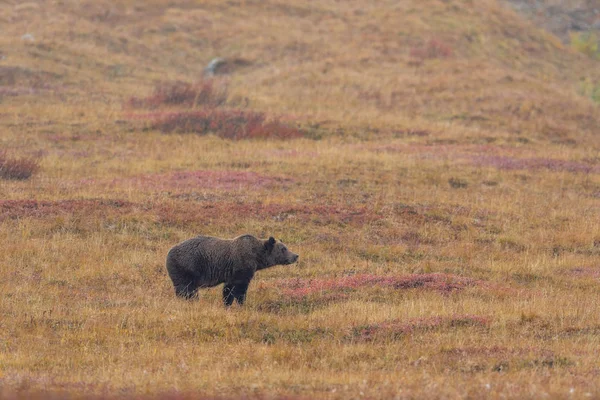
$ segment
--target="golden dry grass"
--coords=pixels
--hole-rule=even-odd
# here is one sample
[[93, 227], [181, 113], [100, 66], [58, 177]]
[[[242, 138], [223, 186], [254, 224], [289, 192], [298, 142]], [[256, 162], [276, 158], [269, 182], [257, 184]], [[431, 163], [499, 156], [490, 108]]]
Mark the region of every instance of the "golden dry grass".
[[[39, 160], [40, 168], [29, 180], [0, 180], [0, 397], [50, 396], [276, 398], [565, 398], [600, 397], [600, 303], [597, 296], [600, 276], [600, 172], [598, 104], [577, 92], [581, 81], [599, 84], [599, 62], [576, 53], [495, 1], [316, 2], [282, 1], [201, 2], [152, 0], [143, 2], [121, 1], [5, 2], [0, 7], [0, 143], [7, 158]], [[172, 81], [199, 82], [205, 65], [215, 56], [244, 59], [251, 63], [220, 79], [229, 87], [228, 108], [265, 114], [304, 131], [306, 138], [229, 141], [216, 135], [159, 132], [140, 116], [157, 110], [130, 110], [129, 99], [150, 96], [156, 86]], [[177, 301], [163, 265], [167, 250], [180, 241], [198, 234], [232, 237], [244, 233], [282, 238], [302, 259], [297, 265], [261, 271], [251, 285], [247, 306], [225, 310], [217, 288], [203, 291], [198, 302]], [[164, 111], [188, 110], [189, 106], [165, 105]]]

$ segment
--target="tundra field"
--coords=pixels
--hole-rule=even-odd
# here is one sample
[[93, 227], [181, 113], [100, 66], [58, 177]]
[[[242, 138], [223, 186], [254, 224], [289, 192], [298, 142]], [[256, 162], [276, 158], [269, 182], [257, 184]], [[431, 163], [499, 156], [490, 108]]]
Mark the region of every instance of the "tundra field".
[[[206, 399], [489, 398], [600, 398], [600, 57], [597, 34], [572, 34], [570, 40], [554, 36], [497, 0], [318, 1], [91, 1], [4, 1], [0, 10], [0, 398], [62, 397]], [[171, 246], [199, 234], [230, 238], [246, 233], [281, 239], [301, 258], [298, 263], [257, 272], [244, 306], [223, 307], [220, 287], [202, 290], [198, 300], [177, 300], [164, 263]], [[204, 77], [204, 67], [217, 56], [226, 60], [213, 77]]]

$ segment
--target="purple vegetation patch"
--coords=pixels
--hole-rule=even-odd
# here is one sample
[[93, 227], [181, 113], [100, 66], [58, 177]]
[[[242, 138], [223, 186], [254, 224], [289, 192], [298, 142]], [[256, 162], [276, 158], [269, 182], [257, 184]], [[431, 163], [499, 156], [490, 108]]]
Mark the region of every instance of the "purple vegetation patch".
[[30, 87], [14, 87], [0, 86], [0, 96], [13, 96], [30, 95], [34, 95], [39, 93], [42, 90]]
[[32, 217], [33, 218], [45, 218], [58, 215], [89, 214], [125, 213], [131, 211], [133, 204], [129, 202], [118, 200], [92, 199], [85, 199], [83, 200], [61, 200], [57, 201], [31, 200], [0, 200], [0, 220]]
[[366, 208], [358, 208], [312, 205], [293, 206], [282, 204], [267, 204], [228, 202], [182, 202], [178, 201], [166, 203], [133, 203], [121, 200], [99, 199], [82, 199], [80, 200], [60, 200], [56, 201], [32, 200], [0, 200], [0, 222], [7, 219], [30, 218], [42, 219], [51, 218], [60, 215], [70, 216], [75, 215], [88, 217], [92, 216], [117, 217], [136, 215], [146, 218], [151, 217], [153, 221], [163, 224], [192, 227], [201, 226], [211, 223], [227, 221], [254, 219], [282, 221], [284, 219], [291, 219], [303, 223], [312, 223], [323, 225], [331, 223], [365, 224], [381, 217]]
[[356, 327], [353, 328], [351, 337], [356, 340], [365, 341], [371, 341], [379, 339], [393, 338], [397, 336], [403, 336], [418, 332], [423, 332], [460, 327], [488, 327], [491, 321], [488, 317], [473, 315], [453, 315], [451, 316], [439, 316], [411, 319], [407, 321], [396, 320], [369, 325]]
[[265, 150], [260, 153], [266, 156], [281, 157], [289, 158], [304, 157], [316, 158], [319, 157], [319, 153], [314, 151], [300, 151], [296, 149], [274, 149], [272, 150]]
[[574, 268], [568, 271], [568, 274], [574, 277], [579, 278], [585, 278], [600, 279], [600, 267], [577, 267], [579, 268]]
[[278, 186], [284, 186], [292, 182], [292, 178], [264, 175], [247, 171], [229, 171], [199, 170], [197, 171], [184, 171], [162, 174], [148, 174], [125, 178], [115, 179], [110, 183], [113, 185], [131, 185], [154, 190], [179, 190], [202, 189], [220, 189], [224, 190], [249, 189], [253, 189]]
[[489, 166], [504, 170], [538, 170], [543, 169], [555, 172], [561, 172], [563, 171], [577, 173], [600, 173], [600, 166], [581, 162], [546, 158], [526, 158], [520, 159], [506, 156], [485, 155], [472, 157], [473, 165], [480, 166]]
[[369, 274], [359, 274], [351, 276], [334, 279], [303, 279], [297, 278], [277, 281], [277, 287], [283, 288], [287, 295], [293, 298], [302, 298], [317, 293], [322, 293], [330, 291], [344, 291], [375, 286], [400, 290], [422, 288], [446, 294], [482, 284], [482, 282], [475, 279], [448, 274], [438, 273], [431, 273], [429, 274], [414, 274], [399, 276], [385, 276]]
[[506, 154], [514, 155], [523, 153], [522, 149], [506, 146], [501, 146], [485, 144], [452, 144], [444, 143], [422, 144], [390, 143], [390, 144], [371, 146], [368, 150], [378, 153], [398, 153], [403, 154], [421, 159], [436, 160], [468, 160], [473, 158], [473, 156], [485, 155]]
[[155, 210], [161, 223], [192, 226], [200, 221], [204, 223], [219, 221], [235, 216], [244, 219], [254, 218], [281, 221], [290, 219], [304, 223], [313, 223], [323, 225], [330, 223], [355, 223], [362, 224], [376, 220], [381, 217], [364, 207], [359, 208], [313, 205], [292, 206], [281, 204], [266, 204], [213, 202], [204, 204], [184, 203], [178, 203], [158, 206]]

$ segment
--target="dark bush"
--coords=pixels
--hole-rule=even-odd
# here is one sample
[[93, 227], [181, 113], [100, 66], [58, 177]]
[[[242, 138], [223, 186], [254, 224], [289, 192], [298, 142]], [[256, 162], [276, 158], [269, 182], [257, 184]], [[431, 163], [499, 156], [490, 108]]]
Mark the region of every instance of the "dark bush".
[[453, 53], [452, 47], [443, 41], [435, 38], [430, 40], [425, 44], [421, 46], [417, 47], [413, 47], [410, 52], [411, 56], [416, 59], [422, 61], [426, 59], [445, 58], [451, 57]]
[[0, 178], [10, 180], [25, 180], [31, 177], [36, 172], [39, 170], [39, 163], [32, 159], [17, 159], [9, 158], [4, 152], [0, 152]]
[[151, 127], [167, 134], [172, 132], [204, 134], [213, 133], [221, 137], [229, 139], [270, 138], [290, 139], [304, 136], [299, 129], [287, 125], [277, 120], [267, 121], [264, 113], [246, 111], [219, 109], [201, 109], [203, 110], [151, 114], [147, 116], [151, 121]]
[[184, 82], [178, 82], [164, 83], [156, 87], [152, 95], [144, 98], [133, 97], [127, 102], [127, 106], [134, 108], [149, 108], [154, 109], [159, 107], [172, 105], [192, 107], [198, 106], [209, 107], [217, 107], [223, 105], [227, 99], [227, 90], [224, 84], [208, 80], [193, 84]]

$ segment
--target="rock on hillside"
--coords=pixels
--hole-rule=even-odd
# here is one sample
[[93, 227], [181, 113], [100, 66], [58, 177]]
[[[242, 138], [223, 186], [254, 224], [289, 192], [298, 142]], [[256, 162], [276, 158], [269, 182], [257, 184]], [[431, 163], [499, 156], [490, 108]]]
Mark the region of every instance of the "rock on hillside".
[[596, 30], [600, 30], [600, 1], [594, 0], [506, 0], [514, 9], [528, 18], [538, 25], [558, 36], [566, 43], [569, 38], [569, 32]]

